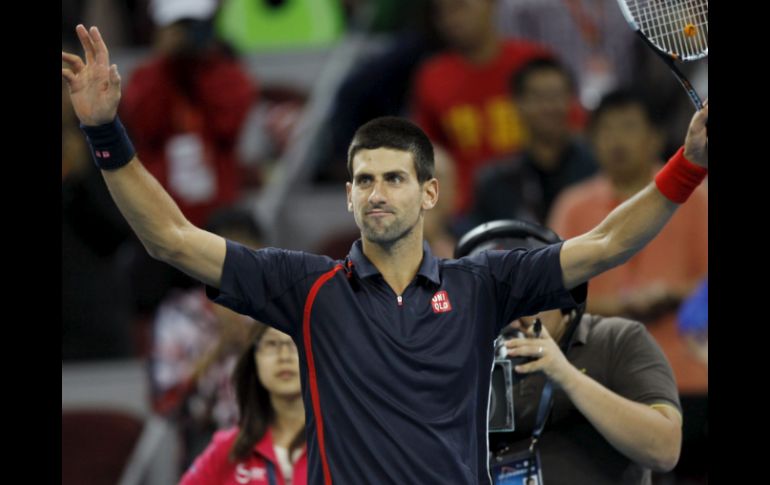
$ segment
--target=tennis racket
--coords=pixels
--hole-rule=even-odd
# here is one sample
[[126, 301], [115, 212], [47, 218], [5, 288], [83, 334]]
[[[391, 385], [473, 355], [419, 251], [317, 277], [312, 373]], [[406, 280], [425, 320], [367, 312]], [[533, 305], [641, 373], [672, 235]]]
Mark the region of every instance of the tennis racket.
[[689, 81], [677, 67], [674, 61], [687, 62], [705, 58], [708, 54], [708, 0], [617, 0], [621, 10], [627, 22], [650, 48], [664, 60], [688, 94], [698, 111], [704, 106], [701, 99]]

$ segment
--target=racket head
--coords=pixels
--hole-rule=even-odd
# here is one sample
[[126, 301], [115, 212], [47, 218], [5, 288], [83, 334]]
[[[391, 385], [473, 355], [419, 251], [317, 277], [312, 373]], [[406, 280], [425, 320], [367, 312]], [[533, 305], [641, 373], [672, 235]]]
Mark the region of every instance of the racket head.
[[617, 0], [623, 14], [630, 26], [646, 38], [653, 47], [675, 59], [683, 61], [691, 61], [708, 57], [708, 0]]

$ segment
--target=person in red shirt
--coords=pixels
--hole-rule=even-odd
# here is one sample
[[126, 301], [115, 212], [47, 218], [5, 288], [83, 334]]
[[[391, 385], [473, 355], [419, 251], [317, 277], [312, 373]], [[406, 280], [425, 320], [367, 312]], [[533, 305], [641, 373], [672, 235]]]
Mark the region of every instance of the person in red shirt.
[[[149, 5], [149, 13], [156, 26], [152, 57], [140, 63], [130, 76], [123, 93], [120, 115], [138, 150], [143, 153], [147, 169], [167, 191], [190, 221], [203, 226], [216, 210], [234, 204], [240, 200], [242, 179], [251, 178], [237, 160], [236, 145], [249, 110], [258, 98], [258, 87], [233, 54], [230, 48], [214, 37], [212, 24], [218, 2], [211, 0], [182, 1], [170, 0], [153, 0]], [[127, 258], [134, 312], [141, 317], [151, 315], [172, 288], [189, 288], [195, 283], [180, 273], [150, 259], [137, 241], [132, 241]]]
[[458, 186], [455, 213], [462, 214], [470, 209], [474, 175], [478, 168], [495, 159], [518, 152], [525, 140], [525, 133], [508, 90], [508, 82], [512, 74], [524, 64], [536, 57], [552, 56], [546, 48], [527, 41], [501, 38], [494, 27], [495, 2], [491, 0], [434, 0], [437, 28], [449, 46], [449, 50], [427, 60], [419, 69], [413, 85], [412, 116], [434, 143], [443, 146], [457, 162]]
[[[257, 86], [227, 46], [213, 36], [213, 19], [216, 3], [207, 1], [185, 3], [155, 0], [150, 11], [156, 25], [155, 56], [138, 66], [127, 83], [120, 114], [138, 149], [144, 155], [145, 165], [150, 172], [167, 190], [189, 220], [203, 225], [214, 210], [235, 202], [240, 194], [239, 169], [235, 148], [243, 124], [250, 108], [257, 99]], [[212, 5], [202, 9], [197, 4]]]
[[302, 401], [297, 348], [289, 335], [256, 322], [251, 331], [251, 344], [240, 358], [233, 373], [233, 380], [240, 412], [238, 427], [217, 432], [208, 447], [194, 462], [181, 479], [180, 485], [240, 485], [244, 484], [265, 485], [307, 485], [307, 464], [305, 438], [305, 415]]

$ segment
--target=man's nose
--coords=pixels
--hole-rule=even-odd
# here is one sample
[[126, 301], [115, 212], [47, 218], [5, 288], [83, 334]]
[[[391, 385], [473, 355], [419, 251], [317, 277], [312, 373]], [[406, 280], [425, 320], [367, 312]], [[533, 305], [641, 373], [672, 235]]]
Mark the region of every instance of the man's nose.
[[372, 190], [368, 199], [369, 203], [374, 205], [386, 203], [386, 196], [383, 182], [384, 181], [380, 180], [373, 183]]

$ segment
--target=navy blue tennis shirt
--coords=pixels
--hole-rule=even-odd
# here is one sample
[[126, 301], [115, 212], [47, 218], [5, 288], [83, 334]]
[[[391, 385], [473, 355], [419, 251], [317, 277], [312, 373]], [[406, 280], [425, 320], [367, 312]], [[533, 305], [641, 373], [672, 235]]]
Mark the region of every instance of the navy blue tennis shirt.
[[364, 253], [358, 239], [345, 260], [335, 261], [329, 257], [272, 248], [252, 250], [228, 240], [220, 290], [207, 288], [209, 298], [237, 312], [251, 316], [290, 335], [297, 344], [305, 409], [309, 483], [326, 485], [391, 484], [491, 484], [488, 468], [487, 413], [495, 337], [512, 319], [544, 310], [577, 305], [564, 285], [559, 257], [561, 243], [533, 250], [489, 251], [457, 260], [440, 260], [432, 255], [426, 243], [418, 274], [401, 295], [396, 295]]

